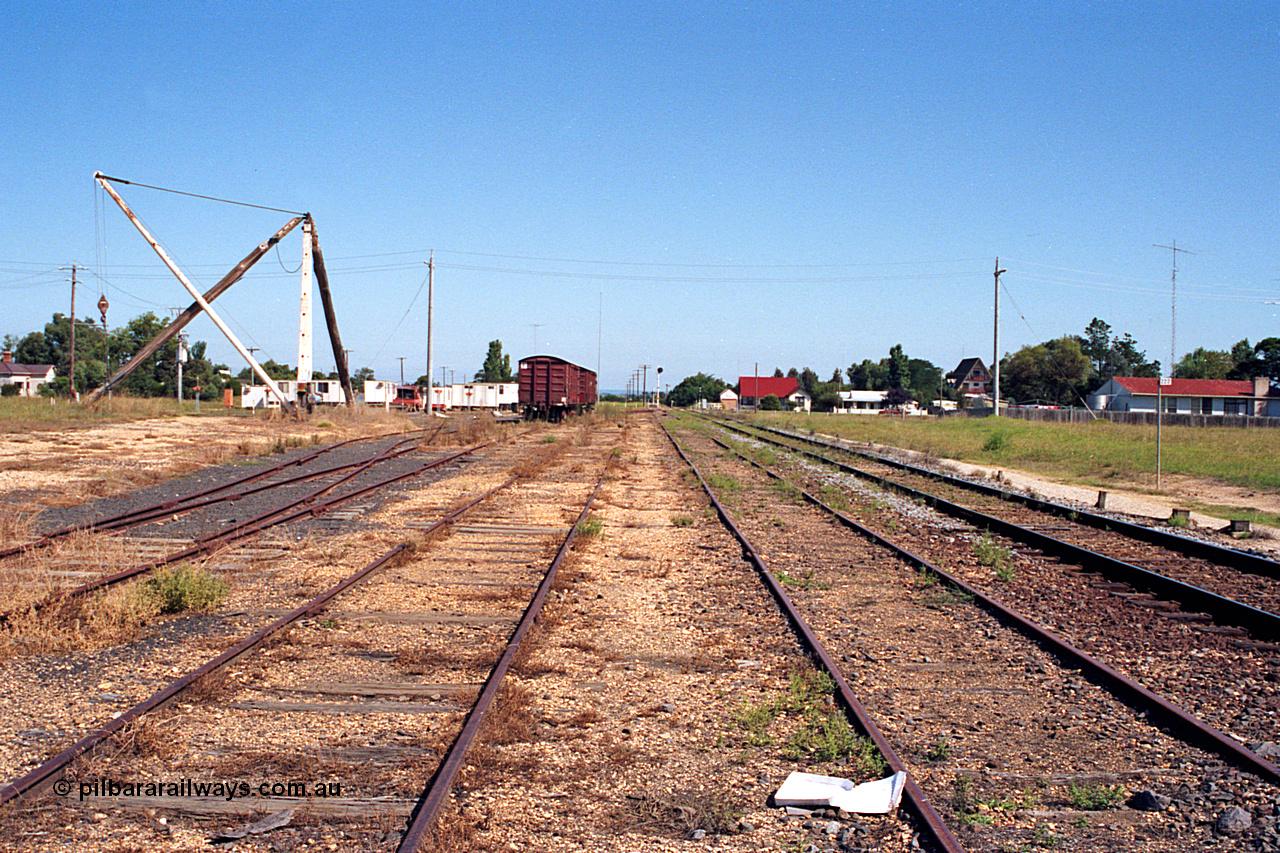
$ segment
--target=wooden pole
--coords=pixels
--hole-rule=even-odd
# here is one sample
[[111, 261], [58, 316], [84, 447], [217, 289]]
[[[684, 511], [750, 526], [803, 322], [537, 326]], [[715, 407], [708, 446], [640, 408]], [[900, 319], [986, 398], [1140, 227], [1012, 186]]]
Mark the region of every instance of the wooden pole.
[[312, 257], [315, 275], [328, 329], [340, 383], [345, 393], [349, 409], [354, 405], [354, 398], [345, 351], [343, 350], [322, 252], [318, 239], [318, 234], [313, 221], [308, 214], [311, 227]]
[[74, 263], [71, 268], [71, 295], [70, 318], [71, 322], [70, 331], [69, 399], [74, 400], [77, 398], [75, 384], [75, 349], [76, 327], [75, 316], [76, 274], [77, 268]]

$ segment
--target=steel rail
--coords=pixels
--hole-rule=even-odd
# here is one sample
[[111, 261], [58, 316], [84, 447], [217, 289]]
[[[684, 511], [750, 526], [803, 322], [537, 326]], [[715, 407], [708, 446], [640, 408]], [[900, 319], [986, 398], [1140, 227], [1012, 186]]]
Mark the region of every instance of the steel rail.
[[948, 483], [953, 486], [976, 492], [1008, 502], [1022, 504], [1046, 513], [1071, 519], [1097, 529], [1119, 532], [1131, 538], [1224, 566], [1275, 579], [1280, 579], [1280, 563], [1265, 556], [1188, 537], [1075, 507], [1068, 506], [931, 470], [879, 454], [840, 445], [772, 427], [752, 424], [754, 428], [808, 443], [841, 451], [911, 473]]
[[[102, 577], [69, 591], [55, 594], [33, 606], [38, 611], [120, 583], [160, 567], [194, 557], [213, 553], [229, 544], [249, 537], [271, 527], [290, 522], [302, 517], [319, 515], [341, 504], [400, 481], [416, 476], [465, 456], [490, 443], [483, 443], [436, 459], [410, 470], [317, 503], [316, 499], [319, 495], [362, 473], [379, 460], [376, 456], [336, 483], [330, 484], [282, 508], [277, 508], [220, 533], [210, 534], [189, 547], [153, 561]], [[0, 624], [9, 621], [13, 613], [0, 614]]]
[[[807, 491], [799, 489], [802, 496], [837, 519], [840, 523], [890, 550], [909, 564], [928, 571], [975, 599], [989, 612], [1051, 653], [1081, 670], [1093, 681], [1130, 707], [1154, 717], [1184, 740], [1216, 754], [1230, 762], [1273, 783], [1280, 783], [1280, 767], [1254, 753], [1232, 738], [1111, 667], [1015, 610], [920, 556], [831, 507]], [[781, 475], [756, 462], [725, 443], [709, 438], [781, 482], [789, 482]]]
[[547, 597], [555, 582], [558, 571], [573, 544], [578, 529], [585, 519], [605, 480], [602, 472], [601, 477], [565, 538], [507, 644], [506, 649], [487, 679], [459, 734], [420, 797], [408, 820], [408, 825], [396, 853], [413, 853], [422, 849], [446, 799], [467, 752], [477, 737], [487, 712], [495, 699], [503, 681], [513, 662], [521, 644], [541, 613]]
[[815, 452], [790, 446], [765, 437], [744, 433], [758, 440], [762, 440], [887, 487], [923, 502], [943, 513], [1032, 546], [1040, 550], [1162, 597], [1211, 616], [1220, 623], [1231, 624], [1245, 629], [1255, 636], [1269, 640], [1280, 640], [1280, 616], [1238, 601], [1118, 559], [1064, 541], [1048, 535], [878, 476]]
[[723, 523], [742, 546], [745, 558], [752, 564], [814, 660], [833, 679], [839, 700], [853, 716], [860, 731], [872, 740], [893, 771], [907, 773], [903, 794], [909, 811], [919, 820], [934, 843], [949, 853], [963, 853], [964, 848], [948, 827], [886, 738], [880, 731], [845, 679], [838, 665], [809, 626], [754, 546], [736, 524], [715, 495], [699, 469], [679, 445], [664, 424], [660, 424], [676, 451], [697, 477]]
[[[168, 704], [203, 677], [248, 653], [278, 631], [301, 619], [318, 614], [333, 599], [375, 571], [385, 566], [410, 547], [408, 542], [402, 542], [321, 594], [241, 641], [231, 648], [170, 684], [89, 734], [38, 767], [0, 789], [0, 804], [22, 797], [36, 794], [55, 781], [75, 758], [88, 752], [133, 721]], [[464, 513], [517, 481], [518, 477], [511, 477], [504, 483], [479, 495], [447, 513], [421, 532], [428, 535], [453, 522]]]
[[[407, 439], [398, 442], [389, 449], [364, 459], [333, 465], [316, 471], [300, 472], [290, 477], [266, 483], [261, 483], [233, 494], [215, 494], [182, 502], [177, 499], [136, 510], [122, 518], [96, 523], [92, 527], [93, 531], [125, 529], [157, 519], [185, 514], [207, 507], [227, 502], [235, 502], [259, 493], [317, 479], [354, 468], [366, 466], [370, 460], [387, 461], [414, 452], [416, 447], [407, 448], [402, 446], [417, 439]], [[217, 491], [226, 491], [229, 487]]]
[[[49, 546], [54, 542], [78, 532], [123, 528], [175, 512], [185, 512], [216, 501], [210, 501], [188, 508], [187, 503], [198, 501], [270, 476], [290, 467], [305, 465], [322, 455], [355, 442], [392, 437], [401, 433], [383, 435], [350, 439], [312, 451], [294, 459], [283, 461], [225, 484], [209, 487], [187, 495], [183, 495], [164, 501], [80, 524], [70, 525], [43, 535], [38, 539], [26, 544], [0, 549], [0, 559], [17, 554]], [[234, 500], [252, 492], [244, 492], [216, 500]]]

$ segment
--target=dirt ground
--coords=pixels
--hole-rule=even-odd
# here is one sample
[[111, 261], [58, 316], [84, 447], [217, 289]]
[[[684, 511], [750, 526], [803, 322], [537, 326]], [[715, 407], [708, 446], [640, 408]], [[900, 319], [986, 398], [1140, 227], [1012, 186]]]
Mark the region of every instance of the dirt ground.
[[97, 427], [10, 433], [0, 443], [0, 501], [19, 511], [35, 511], [45, 506], [72, 506], [91, 498], [115, 494], [211, 465], [225, 463], [235, 458], [267, 455], [290, 447], [331, 443], [354, 437], [396, 431], [404, 427], [376, 413], [367, 417], [314, 417], [308, 421], [277, 417], [186, 417], [149, 419]]

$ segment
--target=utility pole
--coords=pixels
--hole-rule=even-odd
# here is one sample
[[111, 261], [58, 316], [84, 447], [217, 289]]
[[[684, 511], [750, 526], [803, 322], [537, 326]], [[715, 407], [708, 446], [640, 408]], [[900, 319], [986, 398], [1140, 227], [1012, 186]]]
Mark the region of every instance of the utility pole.
[[428, 316], [426, 366], [427, 386], [426, 390], [427, 398], [427, 409], [429, 416], [432, 411], [433, 398], [432, 393], [433, 353], [433, 293], [434, 255], [433, 250], [429, 253], [428, 268]]
[[70, 319], [71, 323], [70, 330], [69, 399], [76, 400], [75, 377], [75, 334], [76, 330], [75, 313], [76, 280], [77, 266], [74, 262], [71, 268], [71, 292]]
[[[597, 379], [599, 378], [601, 370], [602, 332], [603, 302], [603, 291], [601, 288], [600, 295], [598, 322], [597, 372]], [[597, 382], [597, 394], [596, 401], [599, 405], [601, 397], [601, 391], [599, 382]]]
[[309, 219], [303, 223], [303, 256], [301, 266], [297, 382], [296, 395], [305, 406], [313, 379], [313, 367], [312, 280], [312, 238], [313, 223]]
[[1176, 267], [1177, 253], [1197, 254], [1184, 249], [1178, 249], [1174, 240], [1171, 246], [1166, 246], [1153, 243], [1153, 247], [1172, 250], [1173, 258], [1171, 284], [1171, 340], [1170, 359], [1168, 371], [1168, 376], [1173, 378], [1176, 361]]
[[1000, 384], [999, 341], [999, 307], [1000, 275], [1007, 270], [1000, 269], [998, 257], [996, 259], [994, 276], [995, 280], [994, 293], [994, 319], [993, 364], [992, 372], [993, 380], [993, 409], [995, 417], [999, 417]]
[[646, 405], [648, 404], [647, 393], [647, 370], [650, 366], [646, 364], [640, 366], [643, 372], [642, 399]]
[[400, 384], [404, 385], [404, 363], [405, 357], [398, 357], [400, 364]]

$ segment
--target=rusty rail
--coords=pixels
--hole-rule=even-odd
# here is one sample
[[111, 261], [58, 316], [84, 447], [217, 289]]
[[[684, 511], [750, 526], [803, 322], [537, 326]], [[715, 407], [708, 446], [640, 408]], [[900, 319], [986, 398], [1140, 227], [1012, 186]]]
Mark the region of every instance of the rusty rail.
[[964, 848], [943, 820], [853, 692], [836, 663], [800, 614], [781, 585], [752, 544], [737, 526], [714, 494], [698, 468], [663, 424], [663, 429], [676, 451], [694, 473], [712, 502], [722, 522], [743, 547], [745, 557], [755, 568], [814, 660], [833, 679], [839, 700], [854, 717], [858, 728], [872, 740], [892, 770], [908, 772], [903, 792], [907, 808], [920, 822], [935, 845], [948, 853], [963, 853]]
[[[870, 473], [814, 452], [791, 446], [772, 439], [737, 430], [743, 434], [802, 455], [922, 501], [938, 511], [1037, 548], [1047, 553], [1099, 572], [1113, 580], [1124, 582], [1209, 615], [1219, 622], [1238, 626], [1261, 638], [1280, 641], [1280, 616], [1193, 585], [1059, 539]], [[1216, 548], [1226, 554], [1244, 554], [1230, 549]], [[1011, 494], [994, 489], [999, 496]], [[1240, 567], [1229, 563], [1218, 563], [1234, 568]], [[1183, 537], [1171, 537], [1188, 543]], [[888, 462], [873, 456], [874, 461]], [[1258, 557], [1261, 562], [1271, 562]]]
[[[1025, 616], [916, 554], [831, 507], [801, 488], [799, 493], [808, 501], [836, 518], [840, 523], [888, 549], [913, 566], [927, 570], [951, 585], [969, 595], [1002, 622], [1037, 643], [1060, 659], [1080, 669], [1093, 681], [1132, 708], [1145, 713], [1177, 733], [1183, 740], [1217, 754], [1226, 760], [1273, 783], [1280, 783], [1280, 767], [1259, 756], [1222, 732], [1116, 670]], [[784, 477], [737, 451], [729, 445], [711, 438], [723, 447], [732, 451], [773, 478], [788, 483]]]
[[487, 679], [459, 735], [423, 792], [409, 819], [407, 828], [396, 853], [411, 853], [422, 849], [450, 790], [468, 750], [477, 737], [487, 712], [494, 700], [523, 640], [538, 618], [562, 563], [571, 548], [579, 526], [586, 518], [603, 483], [603, 473], [564, 540], [509, 641], [503, 654]]
[[[410, 546], [405, 542], [392, 548], [373, 561], [308, 602], [243, 640], [225, 652], [182, 677], [75, 743], [38, 767], [0, 789], [0, 804], [22, 797], [36, 794], [57, 780], [75, 758], [92, 750], [109, 737], [144, 715], [164, 707], [202, 678], [251, 651], [275, 633], [297, 621], [321, 612], [330, 601], [370, 574], [385, 566]], [[422, 532], [427, 535], [454, 521], [465, 512], [517, 481], [512, 477], [502, 484], [479, 495], [443, 516]]]
[[[126, 528], [161, 516], [186, 512], [221, 501], [236, 500], [259, 489], [218, 497], [214, 496], [265, 478], [291, 467], [304, 465], [324, 454], [356, 442], [391, 437], [397, 434], [350, 439], [312, 451], [294, 459], [283, 461], [225, 484], [211, 487], [164, 501], [80, 524], [70, 525], [48, 533], [29, 543], [0, 549], [0, 559], [17, 554], [49, 546], [59, 540], [78, 532]], [[354, 462], [321, 471], [306, 477], [293, 478], [264, 487], [270, 488], [320, 476], [360, 464]]]
[[[843, 446], [771, 427], [752, 424], [753, 428], [810, 444], [840, 451], [910, 473], [939, 481], [1004, 501], [1018, 503], [1052, 515], [1069, 518], [1078, 523], [1098, 529], [1121, 533], [1131, 538], [1213, 563], [1269, 578], [1280, 579], [1280, 563], [1262, 555], [1187, 537], [1168, 531], [1133, 523], [1113, 516], [1101, 515], [1080, 507], [1071, 507], [920, 467], [876, 453]], [[727, 422], [718, 420], [730, 428], [745, 432], [739, 427], [729, 426]]]
[[[286, 523], [308, 515], [315, 516], [344, 503], [397, 482], [416, 476], [474, 452], [489, 443], [483, 443], [433, 460], [414, 469], [366, 485], [355, 490], [321, 501], [316, 501], [323, 493], [362, 473], [384, 458], [385, 453], [364, 461], [360, 467], [337, 482], [325, 486], [284, 507], [271, 510], [221, 533], [212, 534], [197, 541], [194, 545], [153, 561], [102, 577], [69, 591], [55, 594], [33, 606], [39, 610], [101, 590], [138, 576], [157, 568], [197, 556], [210, 554], [234, 542], [247, 538], [271, 527]], [[0, 614], [0, 624], [13, 616], [9, 614]]]

